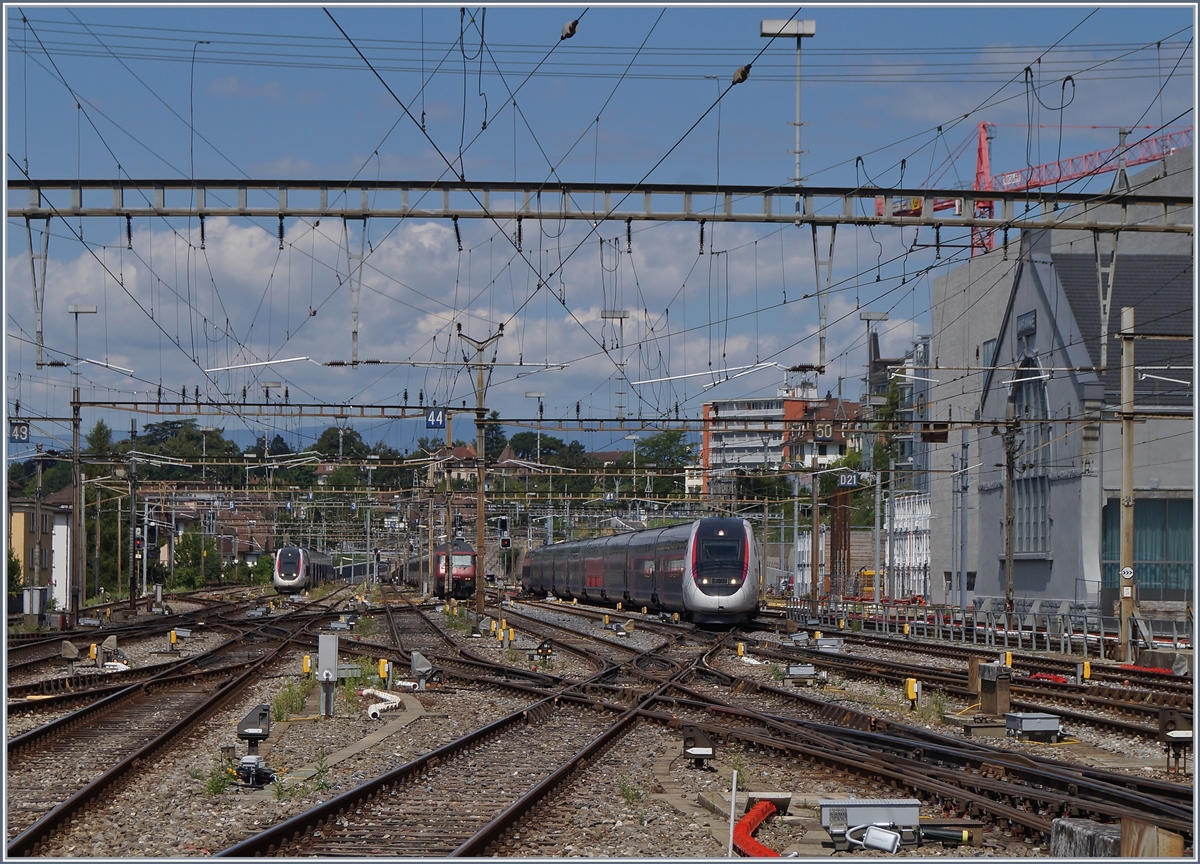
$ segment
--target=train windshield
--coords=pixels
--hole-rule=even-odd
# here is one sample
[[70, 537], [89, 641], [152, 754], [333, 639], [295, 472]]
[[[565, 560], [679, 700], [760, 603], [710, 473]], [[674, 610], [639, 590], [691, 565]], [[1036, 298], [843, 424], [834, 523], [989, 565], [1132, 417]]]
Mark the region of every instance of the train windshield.
[[453, 554], [451, 557], [451, 561], [452, 567], [459, 568], [472, 566], [472, 556], [465, 554]]
[[698, 566], [721, 566], [740, 563], [742, 555], [742, 545], [737, 539], [707, 539], [700, 541], [700, 554], [697, 562]]
[[294, 550], [280, 551], [277, 568], [279, 573], [286, 576], [294, 576], [299, 572], [300, 558], [298, 551]]

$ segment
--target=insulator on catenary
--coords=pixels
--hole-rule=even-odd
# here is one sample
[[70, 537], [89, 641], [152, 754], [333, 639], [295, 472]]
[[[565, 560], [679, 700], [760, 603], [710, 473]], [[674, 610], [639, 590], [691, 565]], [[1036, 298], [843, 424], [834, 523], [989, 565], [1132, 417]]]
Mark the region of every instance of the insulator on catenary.
[[701, 218], [699, 225], [699, 254], [703, 254], [704, 250], [704, 231], [706, 220]]
[[284, 217], [281, 212], [278, 217], [279, 221], [278, 235], [279, 241], [279, 250], [283, 250], [284, 246]]
[[457, 216], [453, 216], [452, 221], [456, 238], [458, 250], [459, 252], [463, 251], [460, 229], [459, 228]]
[[627, 253], [631, 253], [631, 225], [632, 219], [627, 217], [626, 222], [626, 227]]
[[132, 219], [130, 215], [126, 213], [127, 249], [132, 250]]
[[200, 239], [200, 249], [205, 251], [205, 217], [202, 213], [199, 217]]
[[516, 246], [518, 252], [522, 251], [522, 216], [517, 216], [516, 237]]

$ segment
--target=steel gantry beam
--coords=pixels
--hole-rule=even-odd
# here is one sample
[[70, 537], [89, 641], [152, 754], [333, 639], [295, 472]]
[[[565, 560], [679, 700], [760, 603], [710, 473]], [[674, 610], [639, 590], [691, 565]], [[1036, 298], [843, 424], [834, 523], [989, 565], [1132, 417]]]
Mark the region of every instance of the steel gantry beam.
[[[600, 221], [694, 221], [760, 223], [995, 229], [1040, 229], [1188, 233], [1192, 232], [1192, 197], [1109, 193], [1057, 193], [1041, 190], [997, 191], [721, 185], [524, 182], [317, 180], [101, 180], [9, 178], [8, 218], [87, 217], [153, 217], [346, 218], [491, 219], [501, 221], [534, 218]], [[976, 203], [995, 202], [990, 216], [980, 215]], [[794, 212], [797, 195], [803, 200], [802, 213]]]

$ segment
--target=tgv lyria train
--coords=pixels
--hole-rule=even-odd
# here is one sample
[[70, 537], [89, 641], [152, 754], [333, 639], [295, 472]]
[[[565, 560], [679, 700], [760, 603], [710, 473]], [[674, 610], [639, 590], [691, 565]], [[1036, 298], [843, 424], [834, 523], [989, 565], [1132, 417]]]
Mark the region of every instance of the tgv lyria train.
[[672, 612], [697, 623], [735, 623], [752, 618], [757, 609], [759, 589], [759, 560], [752, 530], [745, 520], [730, 518], [706, 518], [691, 523], [544, 546], [527, 555], [522, 566], [522, 585], [529, 593], [579, 599], [609, 605], [621, 602], [629, 606]]
[[330, 556], [325, 553], [302, 547], [289, 546], [280, 548], [276, 553], [273, 577], [273, 584], [277, 592], [284, 594], [295, 593], [318, 586], [335, 578]]

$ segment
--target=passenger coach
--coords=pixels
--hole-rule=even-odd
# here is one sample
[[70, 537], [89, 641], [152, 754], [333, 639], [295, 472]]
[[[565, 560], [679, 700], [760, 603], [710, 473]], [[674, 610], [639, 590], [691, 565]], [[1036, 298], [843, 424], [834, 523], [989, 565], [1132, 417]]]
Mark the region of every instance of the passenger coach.
[[749, 619], [757, 612], [759, 587], [759, 559], [752, 530], [746, 521], [732, 518], [708, 518], [684, 525], [652, 529], [542, 547], [527, 555], [522, 567], [522, 585], [527, 592], [610, 605], [621, 602], [631, 606], [680, 613], [683, 618], [699, 623], [735, 623]]

